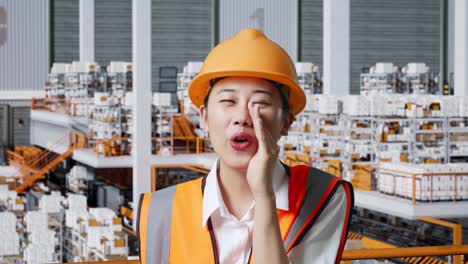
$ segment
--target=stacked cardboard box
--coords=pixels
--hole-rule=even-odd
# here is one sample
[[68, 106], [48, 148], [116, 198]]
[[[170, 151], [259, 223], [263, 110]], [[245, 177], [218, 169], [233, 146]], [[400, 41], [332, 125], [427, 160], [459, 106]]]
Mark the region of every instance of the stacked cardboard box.
[[12, 256], [20, 254], [20, 239], [16, 229], [17, 221], [16, 217], [13, 213], [9, 212], [0, 212], [0, 237], [3, 239], [0, 239], [0, 256]]

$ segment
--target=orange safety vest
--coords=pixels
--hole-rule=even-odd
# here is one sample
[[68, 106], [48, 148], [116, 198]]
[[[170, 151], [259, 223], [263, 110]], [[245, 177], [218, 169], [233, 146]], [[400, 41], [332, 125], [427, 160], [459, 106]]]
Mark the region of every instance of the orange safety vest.
[[[140, 260], [142, 264], [178, 263], [219, 263], [216, 242], [211, 228], [202, 227], [202, 212], [204, 181], [205, 177], [163, 189], [156, 192], [142, 194], [140, 200], [137, 221], [137, 231], [140, 247]], [[341, 239], [335, 262], [339, 263], [347, 236], [352, 208], [354, 203], [353, 190], [351, 184], [320, 170], [307, 166], [302, 166], [289, 167], [285, 165], [286, 171], [289, 176], [289, 211], [278, 209], [277, 212], [282, 239], [287, 253], [302, 240], [307, 232], [319, 217], [338, 187], [342, 185], [347, 196], [347, 208], [346, 216], [342, 231]]]

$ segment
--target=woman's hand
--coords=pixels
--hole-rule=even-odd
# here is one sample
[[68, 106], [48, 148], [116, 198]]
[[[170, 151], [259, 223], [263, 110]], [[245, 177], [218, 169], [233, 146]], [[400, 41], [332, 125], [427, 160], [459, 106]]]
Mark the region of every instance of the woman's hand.
[[261, 198], [271, 198], [274, 194], [272, 183], [273, 172], [279, 152], [279, 147], [269, 132], [263, 125], [263, 121], [260, 115], [259, 105], [249, 105], [249, 110], [258, 143], [258, 148], [256, 153], [250, 161], [247, 170], [247, 181], [250, 187], [255, 200]]

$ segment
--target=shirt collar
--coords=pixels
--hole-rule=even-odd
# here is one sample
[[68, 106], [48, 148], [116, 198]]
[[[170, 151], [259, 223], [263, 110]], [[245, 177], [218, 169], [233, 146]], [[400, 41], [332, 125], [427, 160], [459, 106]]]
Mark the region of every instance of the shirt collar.
[[[213, 164], [209, 173], [206, 178], [205, 187], [203, 198], [203, 227], [205, 227], [209, 218], [217, 209], [221, 209], [221, 207], [224, 207], [224, 202], [219, 186], [217, 176], [217, 171], [219, 164], [219, 157]], [[289, 194], [288, 190], [289, 180], [286, 174], [285, 168], [278, 159], [275, 164], [273, 179], [273, 189], [275, 194], [276, 200], [276, 205], [277, 209], [288, 211], [289, 209]]]

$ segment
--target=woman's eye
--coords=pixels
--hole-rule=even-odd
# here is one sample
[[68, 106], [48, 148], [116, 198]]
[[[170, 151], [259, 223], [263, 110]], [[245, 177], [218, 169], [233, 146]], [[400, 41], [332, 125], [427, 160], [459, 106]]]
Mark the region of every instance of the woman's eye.
[[259, 102], [254, 102], [254, 104], [258, 104], [262, 106], [269, 106], [270, 104], [270, 103], [262, 101], [257, 101]]
[[228, 99], [224, 99], [219, 101], [221, 103], [227, 102], [228, 103], [233, 103], [231, 104], [235, 103], [234, 100]]

